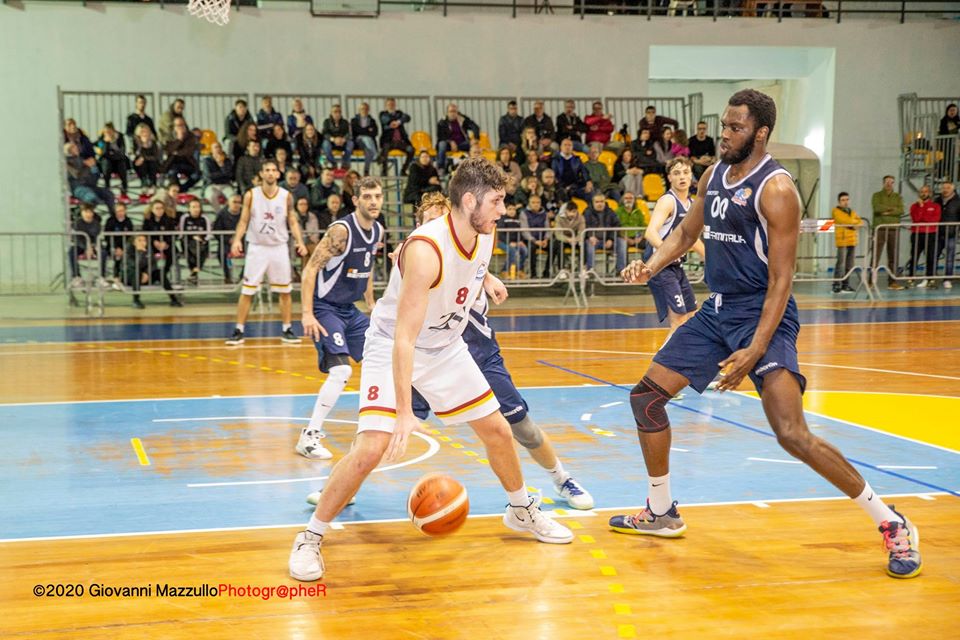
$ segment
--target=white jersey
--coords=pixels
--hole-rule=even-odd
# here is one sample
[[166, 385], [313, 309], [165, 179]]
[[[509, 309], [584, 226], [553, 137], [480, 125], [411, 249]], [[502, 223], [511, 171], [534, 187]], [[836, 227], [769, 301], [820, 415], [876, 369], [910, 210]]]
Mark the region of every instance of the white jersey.
[[258, 186], [251, 189], [252, 196], [250, 210], [250, 217], [246, 235], [247, 242], [262, 245], [287, 245], [289, 238], [287, 202], [288, 198], [288, 191], [278, 186], [278, 192], [270, 199], [264, 193], [262, 187]]
[[[414, 345], [419, 349], [443, 349], [458, 340], [468, 324], [469, 312], [481, 291], [493, 250], [494, 234], [479, 234], [472, 254], [468, 254], [456, 236], [449, 213], [416, 229], [404, 243], [404, 247], [415, 241], [426, 242], [436, 250], [441, 262], [440, 272], [429, 293], [426, 317]], [[371, 318], [370, 333], [394, 339], [398, 299], [402, 278], [399, 266], [402, 262], [402, 255], [393, 266], [385, 293], [377, 303]]]

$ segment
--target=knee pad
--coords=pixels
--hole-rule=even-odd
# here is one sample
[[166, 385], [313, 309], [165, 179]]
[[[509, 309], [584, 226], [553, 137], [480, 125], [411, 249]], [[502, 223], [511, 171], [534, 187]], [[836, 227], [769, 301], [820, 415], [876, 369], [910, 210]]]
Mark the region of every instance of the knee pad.
[[510, 425], [515, 440], [522, 446], [527, 449], [535, 449], [540, 447], [543, 442], [543, 431], [526, 415], [521, 421]]
[[656, 433], [666, 430], [670, 425], [665, 406], [671, 396], [645, 376], [630, 392], [630, 402], [634, 415], [638, 432], [647, 433]]
[[349, 358], [346, 354], [332, 354], [324, 353], [321, 365], [321, 370], [331, 375], [332, 375], [335, 369], [340, 368], [346, 368], [347, 372], [347, 380], [352, 370]]
[[[331, 366], [328, 375], [328, 380], [333, 380], [344, 385], [348, 382], [352, 374], [352, 369], [351, 365], [341, 362], [331, 362]], [[342, 358], [346, 360], [346, 356], [333, 356], [333, 358]]]

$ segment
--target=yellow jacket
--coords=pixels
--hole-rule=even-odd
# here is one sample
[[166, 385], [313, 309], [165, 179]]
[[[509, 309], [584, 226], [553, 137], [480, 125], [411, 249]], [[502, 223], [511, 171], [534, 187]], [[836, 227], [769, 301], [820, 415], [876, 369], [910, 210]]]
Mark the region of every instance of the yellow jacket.
[[835, 206], [832, 212], [832, 216], [835, 223], [835, 242], [837, 247], [849, 247], [857, 245], [857, 229], [850, 227], [854, 225], [858, 226], [862, 224], [862, 220], [852, 208], [849, 213]]

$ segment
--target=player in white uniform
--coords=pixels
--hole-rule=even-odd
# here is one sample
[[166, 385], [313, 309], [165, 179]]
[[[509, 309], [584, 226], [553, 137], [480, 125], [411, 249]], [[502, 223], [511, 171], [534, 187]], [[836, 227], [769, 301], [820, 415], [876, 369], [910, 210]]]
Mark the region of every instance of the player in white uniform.
[[244, 325], [254, 296], [259, 289], [264, 276], [268, 277], [272, 291], [279, 294], [282, 325], [281, 340], [285, 343], [299, 343], [301, 339], [292, 332], [292, 273], [288, 243], [290, 233], [294, 238], [297, 253], [303, 257], [307, 254], [296, 213], [293, 206], [291, 193], [279, 186], [279, 172], [275, 161], [265, 160], [260, 169], [261, 185], [244, 193], [242, 213], [232, 243], [232, 255], [243, 255], [243, 237], [247, 239], [247, 254], [244, 268], [242, 289], [238, 307], [236, 328], [226, 344], [239, 345], [244, 343]]
[[454, 211], [415, 230], [404, 243], [390, 277], [386, 291], [373, 312], [363, 355], [358, 433], [351, 451], [335, 466], [305, 531], [298, 534], [289, 558], [289, 574], [300, 581], [316, 581], [324, 574], [320, 546], [330, 523], [385, 455], [395, 461], [404, 455], [411, 432], [423, 430], [412, 409], [412, 388], [416, 388], [435, 409], [435, 415], [448, 425], [467, 421], [484, 443], [490, 465], [507, 494], [508, 505], [502, 522], [513, 530], [530, 532], [541, 542], [567, 544], [574, 538], [570, 530], [541, 512], [538, 500], [528, 496], [510, 427], [500, 412], [496, 398], [460, 336], [468, 323], [469, 310], [483, 288], [497, 304], [507, 297], [503, 284], [487, 272], [493, 247], [495, 223], [503, 215], [506, 178], [502, 171], [483, 158], [469, 158], [460, 165], [449, 186]]

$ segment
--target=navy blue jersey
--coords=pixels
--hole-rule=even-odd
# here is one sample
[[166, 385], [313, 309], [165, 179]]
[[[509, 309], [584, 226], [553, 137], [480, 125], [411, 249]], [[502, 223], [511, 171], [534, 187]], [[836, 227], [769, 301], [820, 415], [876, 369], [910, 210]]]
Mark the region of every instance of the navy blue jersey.
[[[690, 201], [686, 203], [682, 202], [675, 192], [671, 189], [659, 199], [657, 204], [664, 199], [668, 199], [672, 201], [673, 211], [666, 219], [659, 229], [658, 234], [662, 240], [666, 240], [670, 233], [679, 226], [688, 212]], [[643, 255], [644, 261], [648, 261], [656, 250], [650, 245], [648, 245]], [[686, 262], [686, 253], [677, 259], [676, 263]]]
[[766, 220], [759, 210], [761, 192], [768, 181], [776, 175], [791, 175], [768, 154], [745, 178], [731, 185], [726, 179], [730, 166], [722, 162], [716, 164], [708, 185], [704, 205], [704, 221], [703, 240], [706, 252], [705, 269], [706, 281], [711, 291], [724, 294], [753, 293], [766, 290], [768, 285], [768, 246]]
[[375, 221], [372, 230], [366, 231], [359, 226], [355, 212], [332, 223], [331, 228], [335, 225], [343, 225], [348, 230], [348, 238], [344, 253], [329, 260], [325, 267], [318, 273], [315, 294], [315, 298], [330, 304], [343, 305], [351, 305], [364, 297], [368, 281], [372, 274], [378, 245], [383, 239], [383, 226]]

